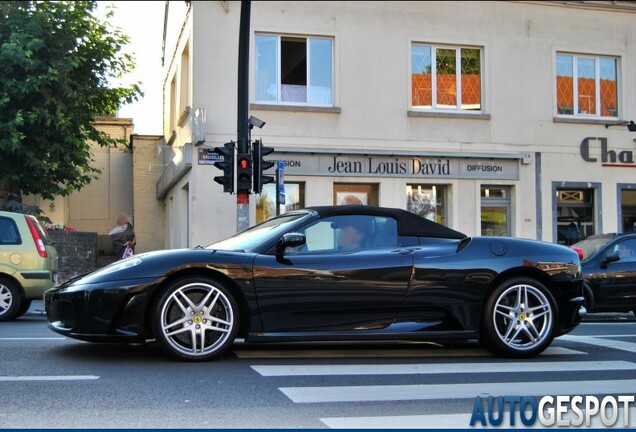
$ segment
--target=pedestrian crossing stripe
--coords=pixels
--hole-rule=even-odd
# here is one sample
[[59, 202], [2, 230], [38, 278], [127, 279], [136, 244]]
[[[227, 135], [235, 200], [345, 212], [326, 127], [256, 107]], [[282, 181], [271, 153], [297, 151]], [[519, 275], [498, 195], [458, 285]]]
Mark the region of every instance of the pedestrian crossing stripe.
[[[254, 349], [236, 346], [231, 350], [239, 358], [249, 359], [296, 358], [434, 358], [473, 357], [496, 357], [493, 353], [481, 348], [474, 348], [470, 349], [462, 348], [407, 348], [401, 349], [397, 348], [375, 349], [336, 349], [332, 348], [326, 349], [311, 349], [304, 346], [296, 349], [273, 349], [264, 346]], [[553, 346], [548, 348], [539, 356], [566, 355], [586, 355], [587, 353], [567, 348]]]
[[[586, 336], [564, 335], [558, 339], [563, 340], [574, 342], [603, 347], [607, 348], [636, 353], [636, 343], [632, 342], [628, 342], [619, 340], [607, 339], [591, 336]], [[613, 337], [624, 337], [617, 334]]]
[[388, 385], [334, 386], [308, 387], [287, 387], [279, 388], [287, 397], [295, 403], [359, 402], [378, 402], [383, 401], [463, 399], [472, 398], [479, 396], [483, 397], [504, 395], [510, 393], [512, 389], [517, 389], [526, 396], [563, 395], [598, 394], [636, 394], [636, 380], [615, 380], [589, 381], [559, 381], [480, 383], [446, 384]]
[[424, 375], [443, 374], [488, 373], [501, 373], [510, 372], [515, 373], [540, 372], [581, 371], [616, 370], [636, 370], [636, 363], [625, 361], [563, 361], [559, 362], [525, 361], [519, 362], [495, 363], [491, 362], [485, 363], [446, 363], [428, 364], [424, 363], [412, 364], [351, 364], [329, 365], [252, 365], [251, 368], [263, 376], [316, 376], [369, 375], [405, 375], [420, 374]]

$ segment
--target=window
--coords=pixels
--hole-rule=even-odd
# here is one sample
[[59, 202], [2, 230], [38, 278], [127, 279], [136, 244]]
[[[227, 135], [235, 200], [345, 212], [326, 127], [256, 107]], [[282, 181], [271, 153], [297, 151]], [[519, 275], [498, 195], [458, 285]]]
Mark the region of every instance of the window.
[[620, 225], [623, 233], [636, 232], [636, 190], [623, 188], [620, 192], [619, 200], [620, 204]]
[[568, 246], [578, 242], [594, 234], [595, 230], [594, 225], [594, 189], [557, 189], [557, 242]]
[[13, 220], [9, 218], [0, 217], [0, 245], [17, 245], [22, 243], [18, 228]]
[[190, 77], [189, 52], [189, 44], [187, 44], [184, 49], [181, 55], [180, 76], [179, 98], [178, 115], [181, 115], [186, 109], [189, 104], [189, 81]]
[[349, 216], [336, 216], [320, 220], [301, 231], [306, 237], [306, 244], [295, 249], [291, 248], [285, 252], [301, 254], [314, 253], [347, 253], [355, 251], [393, 247], [397, 246], [397, 221], [391, 218], [361, 215], [351, 215]]
[[481, 111], [482, 107], [481, 92], [481, 75], [482, 65], [480, 48], [458, 47], [442, 47], [420, 44], [413, 44], [411, 50], [411, 67], [412, 107], [418, 109], [447, 110], [474, 111]]
[[[261, 194], [258, 197], [256, 207], [256, 223], [260, 223], [276, 216], [276, 185], [273, 183], [263, 185]], [[285, 182], [285, 210], [290, 211], [300, 209], [305, 207], [304, 188], [304, 183]]]
[[170, 115], [169, 122], [169, 130], [168, 134], [169, 134], [176, 129], [177, 117], [178, 116], [177, 111], [177, 103], [176, 96], [177, 92], [176, 81], [176, 75], [171, 79], [170, 90], [170, 97], [169, 102], [170, 106], [169, 117]]
[[446, 201], [447, 197], [446, 190], [447, 187], [442, 185], [429, 185], [411, 184], [406, 186], [407, 210], [429, 220], [445, 225], [447, 220], [446, 213]]
[[636, 262], [636, 239], [628, 239], [616, 244], [608, 254], [617, 254], [619, 258], [619, 262], [622, 263]]
[[378, 184], [371, 184], [341, 183], [334, 183], [333, 188], [333, 205], [365, 205], [378, 206], [379, 201]]
[[586, 117], [618, 117], [617, 73], [618, 59], [613, 57], [589, 56], [581, 56], [559, 53], [556, 57], [556, 111], [558, 115], [568, 115]]
[[263, 103], [276, 103], [333, 106], [333, 39], [322, 37], [297, 37], [260, 34], [255, 36], [255, 101]]
[[483, 236], [511, 236], [510, 216], [511, 210], [510, 188], [506, 186], [499, 186], [485, 185], [481, 187], [481, 232]]

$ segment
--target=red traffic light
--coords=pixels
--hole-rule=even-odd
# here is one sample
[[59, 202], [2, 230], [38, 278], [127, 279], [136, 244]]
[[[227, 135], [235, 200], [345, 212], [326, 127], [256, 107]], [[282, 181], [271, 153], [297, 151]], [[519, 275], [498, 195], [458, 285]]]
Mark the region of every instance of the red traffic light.
[[249, 160], [246, 158], [243, 158], [239, 159], [239, 165], [240, 169], [248, 169], [249, 167]]

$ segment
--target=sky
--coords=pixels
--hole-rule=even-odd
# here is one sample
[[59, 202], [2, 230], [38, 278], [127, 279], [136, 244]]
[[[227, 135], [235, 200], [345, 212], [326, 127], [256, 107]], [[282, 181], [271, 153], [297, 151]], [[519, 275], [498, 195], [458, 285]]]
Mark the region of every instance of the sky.
[[162, 87], [163, 83], [161, 60], [165, 1], [99, 1], [96, 11], [97, 17], [104, 17], [107, 5], [113, 5], [115, 9], [111, 24], [119, 29], [130, 38], [129, 44], [124, 47], [123, 51], [131, 53], [135, 56], [135, 70], [124, 79], [122, 84], [126, 85], [132, 83], [141, 82], [140, 86], [144, 95], [136, 102], [122, 106], [117, 117], [133, 119], [135, 134], [146, 135], [163, 135], [162, 121], [163, 117]]

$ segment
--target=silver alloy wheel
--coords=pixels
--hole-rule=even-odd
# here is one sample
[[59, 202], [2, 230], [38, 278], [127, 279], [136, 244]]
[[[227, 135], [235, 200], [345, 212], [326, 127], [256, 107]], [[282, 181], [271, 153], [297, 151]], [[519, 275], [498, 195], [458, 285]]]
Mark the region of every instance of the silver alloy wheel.
[[230, 335], [234, 325], [234, 314], [230, 301], [224, 293], [215, 287], [206, 283], [199, 282], [188, 284], [178, 288], [166, 300], [161, 310], [161, 330], [168, 344], [178, 352], [189, 357], [198, 357], [210, 354], [223, 347]]
[[516, 350], [529, 350], [537, 346], [551, 336], [553, 313], [551, 304], [546, 296], [537, 287], [526, 284], [518, 284], [510, 287], [503, 292], [496, 301], [492, 317], [497, 335], [506, 345]]
[[11, 290], [4, 284], [0, 283], [0, 317], [8, 312], [12, 305], [14, 300]]

